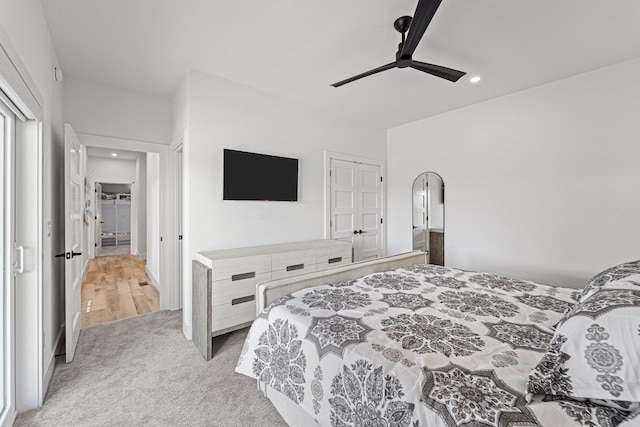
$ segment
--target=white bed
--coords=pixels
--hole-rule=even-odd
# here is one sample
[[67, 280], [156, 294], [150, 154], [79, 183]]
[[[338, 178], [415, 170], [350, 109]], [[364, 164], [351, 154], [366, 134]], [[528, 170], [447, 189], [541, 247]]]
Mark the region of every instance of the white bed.
[[627, 411], [586, 402], [536, 395], [527, 403], [527, 377], [548, 350], [555, 326], [566, 312], [576, 304], [579, 292], [574, 289], [558, 288], [530, 282], [424, 264], [424, 254], [414, 252], [376, 261], [351, 265], [322, 273], [263, 283], [258, 286], [257, 297], [259, 314], [251, 328], [235, 371], [257, 379], [259, 387], [272, 402], [289, 425], [321, 425], [342, 426], [361, 425], [410, 427], [425, 426], [615, 426], [637, 422]]

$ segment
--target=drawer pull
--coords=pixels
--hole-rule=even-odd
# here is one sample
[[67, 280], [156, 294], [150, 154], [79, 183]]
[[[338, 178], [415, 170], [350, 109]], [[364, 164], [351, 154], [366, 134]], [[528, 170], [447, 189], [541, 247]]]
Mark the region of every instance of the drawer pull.
[[286, 271], [290, 271], [299, 270], [304, 268], [304, 264], [298, 264], [294, 265], [288, 266], [286, 268]]
[[252, 301], [255, 299], [255, 295], [250, 295], [242, 297], [233, 299], [232, 300], [232, 305], [242, 304], [243, 303]]
[[332, 258], [328, 259], [328, 264], [337, 263], [342, 261], [342, 257], [335, 257], [337, 258]]
[[254, 278], [256, 274], [255, 272], [247, 272], [249, 273], [244, 273], [232, 275], [231, 280], [234, 281], [243, 280], [245, 279]]

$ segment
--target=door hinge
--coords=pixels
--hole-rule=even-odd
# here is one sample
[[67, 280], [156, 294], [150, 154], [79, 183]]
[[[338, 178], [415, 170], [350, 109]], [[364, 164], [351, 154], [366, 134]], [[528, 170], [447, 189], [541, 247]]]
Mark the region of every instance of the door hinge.
[[97, 216], [94, 216], [94, 219], [97, 220]]
[[178, 240], [183, 240], [183, 235], [179, 235], [178, 238]]
[[162, 236], [161, 238], [160, 236], [160, 242], [164, 241], [163, 240]]
[[97, 247], [98, 246], [97, 243], [94, 243], [94, 247]]
[[383, 182], [383, 178], [382, 175], [380, 178], [380, 182]]
[[380, 221], [381, 224], [383, 224], [383, 218], [381, 218]]
[[329, 175], [331, 178], [332, 174], [332, 170], [329, 170]]

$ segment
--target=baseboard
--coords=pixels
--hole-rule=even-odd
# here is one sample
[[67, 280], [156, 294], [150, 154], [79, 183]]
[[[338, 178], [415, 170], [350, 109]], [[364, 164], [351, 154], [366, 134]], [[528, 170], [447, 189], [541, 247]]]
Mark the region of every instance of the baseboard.
[[145, 268], [145, 271], [147, 275], [151, 281], [158, 291], [160, 291], [159, 281], [156, 278], [151, 272], [149, 269], [148, 264]]
[[191, 323], [187, 323], [183, 321], [183, 333], [186, 339], [188, 340], [192, 340], [192, 325]]
[[56, 359], [56, 355], [61, 353], [62, 347], [62, 339], [64, 328], [62, 325], [52, 347], [52, 352], [47, 363], [44, 377], [43, 382], [43, 391], [42, 395], [45, 396], [53, 374], [55, 367]]
[[88, 271], [89, 264], [89, 260], [87, 258], [87, 262], [85, 264], [83, 269], [81, 282], [83, 282], [86, 275]]

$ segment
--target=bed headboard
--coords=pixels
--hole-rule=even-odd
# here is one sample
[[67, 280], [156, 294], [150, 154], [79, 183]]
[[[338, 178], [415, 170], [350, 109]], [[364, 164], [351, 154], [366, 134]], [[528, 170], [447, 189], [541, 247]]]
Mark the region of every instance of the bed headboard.
[[401, 254], [368, 261], [358, 262], [345, 266], [288, 278], [261, 282], [256, 287], [256, 304], [257, 314], [261, 313], [265, 307], [275, 300], [296, 291], [309, 287], [343, 282], [356, 279], [366, 275], [391, 270], [416, 264], [424, 264], [426, 260], [426, 253], [419, 250]]

